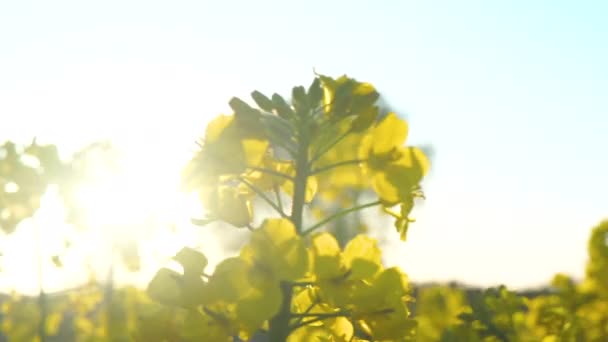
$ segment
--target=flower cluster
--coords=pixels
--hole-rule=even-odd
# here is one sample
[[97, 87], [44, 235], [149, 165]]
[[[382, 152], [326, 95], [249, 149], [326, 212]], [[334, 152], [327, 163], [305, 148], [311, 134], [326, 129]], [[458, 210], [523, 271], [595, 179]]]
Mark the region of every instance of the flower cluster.
[[226, 259], [217, 266], [214, 273], [204, 280], [202, 276], [207, 262], [203, 254], [186, 247], [174, 257], [183, 266], [184, 274], [165, 268], [160, 270], [149, 285], [148, 292], [153, 298], [167, 305], [184, 308], [188, 311], [186, 321], [190, 323], [184, 334], [197, 340], [221, 341], [228, 340], [234, 335], [247, 340], [280, 312], [285, 291], [291, 292], [292, 300], [288, 318], [289, 340], [298, 341], [314, 336], [323, 337], [336, 341], [357, 341], [353, 332], [358, 331], [358, 335], [381, 340], [388, 339], [393, 340], [413, 333], [414, 324], [409, 315], [406, 303], [410, 300], [408, 282], [405, 274], [395, 267], [386, 269], [382, 267], [380, 250], [374, 240], [362, 235], [354, 238], [342, 251], [334, 237], [327, 233], [318, 233], [311, 237], [310, 245], [297, 235], [293, 224], [287, 219], [268, 219], [252, 233], [250, 242], [245, 245], [238, 256]]
[[[185, 335], [200, 340], [228, 340], [236, 336], [244, 340], [260, 333], [267, 333], [270, 340], [322, 340], [341, 341], [402, 339], [412, 335], [415, 324], [410, 318], [406, 302], [410, 299], [407, 277], [399, 268], [383, 268], [376, 240], [360, 235], [339, 243], [331, 233], [320, 231], [336, 219], [365, 208], [376, 206], [395, 218], [395, 225], [401, 238], [405, 240], [414, 198], [423, 196], [419, 185], [429, 168], [429, 160], [419, 148], [404, 146], [408, 131], [407, 124], [393, 113], [381, 114], [376, 102], [379, 94], [372, 85], [345, 76], [335, 79], [319, 74], [307, 89], [301, 86], [293, 88], [290, 104], [278, 94], [268, 97], [256, 91], [251, 94], [257, 109], [235, 97], [229, 102], [234, 114], [218, 116], [209, 123], [197, 153], [184, 171], [184, 184], [187, 190], [198, 191], [207, 216], [192, 221], [202, 225], [216, 220], [252, 230], [250, 242], [242, 248], [238, 256], [221, 261], [211, 276], [204, 272], [207, 261], [203, 254], [187, 247], [174, 257], [183, 267], [183, 274], [164, 268], [159, 271], [147, 289], [151, 297], [162, 303], [187, 310]], [[340, 199], [341, 210], [319, 217], [316, 223], [308, 224], [307, 210], [320, 207], [319, 197], [327, 201]], [[254, 217], [256, 199], [264, 201], [278, 215], [259, 221]], [[365, 195], [373, 201], [360, 203], [350, 195], [352, 189], [369, 192]]]

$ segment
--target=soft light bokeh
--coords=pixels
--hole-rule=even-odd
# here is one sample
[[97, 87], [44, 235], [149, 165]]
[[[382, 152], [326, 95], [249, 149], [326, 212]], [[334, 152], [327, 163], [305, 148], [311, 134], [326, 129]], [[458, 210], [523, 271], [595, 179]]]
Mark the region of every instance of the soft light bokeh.
[[[332, 75], [346, 74], [375, 84], [391, 105], [411, 121], [410, 143], [431, 143], [436, 152], [432, 173], [426, 184], [427, 201], [417, 211], [417, 220], [405, 245], [394, 238], [387, 253], [388, 263], [401, 265], [414, 281], [457, 279], [480, 285], [503, 283], [516, 287], [538, 285], [560, 270], [578, 276], [582, 275], [589, 229], [607, 215], [608, 161], [603, 157], [608, 146], [608, 105], [605, 94], [608, 84], [607, 7], [604, 2], [522, 1], [502, 2], [463, 1], [423, 2], [308, 1], [300, 3], [257, 1], [194, 1], [172, 2], [146, 1], [56, 1], [50, 2], [0, 1], [0, 138], [29, 142], [34, 135], [69, 152], [97, 140], [110, 139], [136, 161], [133, 172], [144, 163], [158, 165], [137, 182], [144, 202], [157, 195], [161, 203], [131, 203], [158, 212], [158, 205], [173, 216], [177, 211], [167, 207], [181, 165], [186, 161], [210, 116], [226, 110], [227, 99], [235, 95], [246, 97], [251, 90], [288, 92], [291, 85], [310, 82], [313, 70]], [[35, 289], [35, 262], [30, 251], [15, 268], [0, 272], [0, 288]], [[6, 243], [5, 261], [32, 237], [27, 224]], [[47, 285], [54, 290], [83, 280], [48, 276]], [[184, 236], [172, 246], [191, 241], [200, 229], [187, 226], [188, 217], [183, 217]], [[203, 237], [202, 250], [215, 254], [216, 244]], [[82, 264], [66, 265], [73, 274]], [[104, 239], [88, 239], [98, 246]]]

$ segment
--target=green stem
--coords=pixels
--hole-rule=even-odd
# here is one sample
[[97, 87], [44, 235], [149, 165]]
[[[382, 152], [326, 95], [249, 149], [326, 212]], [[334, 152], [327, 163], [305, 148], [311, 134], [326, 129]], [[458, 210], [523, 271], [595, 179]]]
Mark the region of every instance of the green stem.
[[364, 162], [364, 160], [361, 160], [357, 159], [355, 160], [348, 160], [339, 162], [322, 167], [316, 169], [312, 171], [311, 170], [311, 175], [313, 175], [321, 173], [341, 166], [354, 165]]
[[[329, 318], [342, 317], [346, 317], [351, 316], [349, 312], [342, 311], [340, 312], [330, 313], [308, 314], [305, 316], [298, 316], [301, 317], [314, 317], [314, 318], [294, 324], [291, 328], [293, 330], [297, 329], [303, 326], [311, 324], [317, 322], [322, 321]], [[293, 315], [297, 315], [299, 314], [295, 314]]]
[[351, 133], [350, 130], [348, 130], [345, 132], [329, 144], [325, 146], [318, 149], [313, 156], [313, 157], [310, 162], [311, 165], [320, 159], [323, 155], [340, 142]]
[[48, 307], [46, 298], [46, 294], [44, 290], [43, 266], [42, 247], [41, 245], [40, 226], [36, 220], [34, 226], [35, 231], [35, 235], [36, 253], [38, 265], [38, 282], [39, 288], [38, 307], [40, 316], [37, 329], [37, 332], [40, 342], [47, 342], [46, 328], [46, 324], [48, 313]]
[[[308, 120], [303, 120], [299, 125], [298, 133], [299, 141], [295, 164], [296, 169], [292, 202], [292, 211], [289, 217], [299, 235], [302, 231], [303, 211], [305, 203], [306, 188], [309, 175], [309, 163], [308, 156], [310, 144], [309, 128]], [[281, 307], [277, 315], [270, 320], [269, 325], [269, 341], [277, 342], [286, 341], [292, 330], [289, 324], [291, 317], [291, 308], [293, 292], [289, 283], [283, 282], [281, 286], [283, 297]]]
[[270, 320], [269, 325], [269, 341], [273, 341], [282, 342], [287, 340], [287, 338], [291, 332], [289, 325], [292, 297], [293, 295], [291, 287], [285, 283], [281, 283], [281, 290], [283, 299], [279, 313]]
[[[317, 299], [316, 301], [312, 302], [303, 313], [304, 314], [309, 314], [312, 309], [318, 304], [319, 304]], [[296, 319], [298, 320], [293, 324], [293, 326], [297, 326], [299, 324], [303, 321], [305, 317], [304, 316], [300, 316]]]
[[282, 178], [292, 181], [294, 181], [294, 177], [291, 176], [287, 174], [285, 174], [275, 170], [265, 168], [253, 166], [248, 166], [249, 169], [263, 173], [276, 176]]
[[274, 190], [278, 208], [279, 208], [281, 212], [284, 212], [283, 207], [281, 196], [280, 188], [278, 184], [274, 184]]
[[376, 206], [381, 204], [381, 201], [375, 201], [373, 202], [356, 206], [339, 212], [332, 215], [317, 223], [308, 229], [303, 232], [302, 235], [307, 235], [319, 228], [335, 219], [339, 218], [350, 213], [370, 207]]
[[[312, 156], [316, 156], [318, 151], [327, 143], [331, 141], [334, 136], [333, 134], [329, 134], [325, 133], [313, 138], [310, 145], [318, 145], [318, 147]], [[329, 120], [322, 120], [318, 125], [316, 130], [319, 132], [327, 132], [337, 123]]]
[[247, 186], [252, 190], [270, 205], [278, 214], [282, 216], [280, 217], [286, 218], [288, 217], [279, 206], [272, 201], [262, 190], [258, 188], [253, 184], [248, 181], [244, 178], [239, 176], [239, 180]]
[[302, 233], [302, 226], [303, 210], [305, 202], [305, 197], [307, 182], [309, 175], [308, 155], [309, 143], [308, 135], [301, 133], [301, 138], [296, 161], [296, 176], [294, 188], [292, 207], [291, 220], [295, 227], [298, 233]]
[[295, 318], [302, 317], [319, 317], [328, 318], [339, 317], [348, 316], [351, 314], [348, 312], [342, 311], [344, 312], [324, 313], [292, 313], [292, 317], [297, 317]]

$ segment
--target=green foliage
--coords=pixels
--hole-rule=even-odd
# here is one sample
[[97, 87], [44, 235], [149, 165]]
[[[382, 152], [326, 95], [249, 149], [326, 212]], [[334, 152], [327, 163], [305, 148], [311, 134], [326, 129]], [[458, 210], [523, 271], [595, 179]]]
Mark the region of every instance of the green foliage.
[[428, 287], [420, 288], [416, 297], [414, 313], [418, 326], [416, 340], [421, 342], [432, 341], [438, 341], [445, 330], [460, 323], [458, 316], [462, 313], [471, 311], [464, 293], [461, 289], [443, 286]]
[[442, 336], [442, 341], [461, 341], [464, 336], [485, 341], [514, 341], [518, 339], [519, 328], [523, 323], [524, 315], [523, 313], [526, 308], [526, 299], [508, 290], [501, 285], [500, 287], [487, 289], [478, 300], [471, 302], [472, 309], [468, 312], [461, 313], [458, 317], [462, 323], [456, 325]]

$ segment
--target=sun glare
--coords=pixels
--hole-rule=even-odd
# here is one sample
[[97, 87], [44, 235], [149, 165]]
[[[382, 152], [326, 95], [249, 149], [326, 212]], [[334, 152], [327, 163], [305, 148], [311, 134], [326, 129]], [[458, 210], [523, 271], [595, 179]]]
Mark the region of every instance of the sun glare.
[[159, 183], [158, 179], [150, 179], [129, 173], [120, 174], [95, 182], [83, 185], [79, 188], [76, 198], [85, 211], [85, 215], [88, 224], [110, 228], [116, 226], [125, 226], [134, 227], [143, 220], [152, 219], [166, 219], [177, 216], [178, 213], [172, 212], [172, 208], [168, 208], [163, 204], [172, 202], [179, 198], [179, 193]]
[[[78, 185], [75, 196], [75, 202], [82, 214], [83, 227], [77, 228], [64, 223], [65, 212], [58, 194], [53, 190], [44, 195], [40, 210], [12, 236], [7, 237], [4, 258], [8, 264], [20, 266], [4, 270], [0, 277], [0, 286], [35, 295], [38, 290], [39, 276], [37, 269], [42, 259], [44, 289], [51, 292], [76, 286], [87, 281], [92, 273], [100, 281], [106, 275], [111, 264], [115, 265], [114, 279], [117, 285], [130, 284], [145, 286], [161, 265], [170, 262], [171, 257], [184, 246], [199, 247], [212, 260], [220, 260], [223, 252], [212, 232], [192, 225], [189, 218], [199, 215], [202, 208], [196, 196], [179, 191], [180, 168], [185, 164], [185, 160], [175, 160], [158, 163], [158, 156], [147, 156], [140, 153], [123, 153], [119, 164], [107, 169], [97, 165], [93, 171], [95, 176]], [[129, 271], [121, 262], [120, 252], [125, 246], [132, 249], [139, 266], [136, 272]], [[52, 257], [61, 253], [62, 266], [58, 267], [51, 262]], [[70, 241], [71, 246], [62, 252], [66, 241]], [[40, 252], [40, 261], [35, 251], [37, 247]], [[39, 238], [39, 246], [35, 247], [35, 240]]]
[[[156, 247], [158, 254], [174, 254], [179, 247], [174, 243], [177, 236], [190, 234], [183, 232], [191, 228], [190, 219], [201, 205], [199, 201], [179, 190], [179, 183], [181, 167], [185, 162], [170, 162], [158, 163], [158, 157], [148, 158], [141, 156], [124, 158], [121, 167], [108, 173], [103, 173], [101, 177], [82, 185], [79, 189], [76, 196], [79, 206], [83, 209], [87, 226], [102, 230], [108, 239], [119, 242], [128, 239], [152, 242]], [[192, 238], [178, 239], [180, 244], [193, 243]], [[154, 243], [154, 239], [159, 239], [161, 243]], [[166, 234], [172, 235], [174, 239], [168, 238]]]

